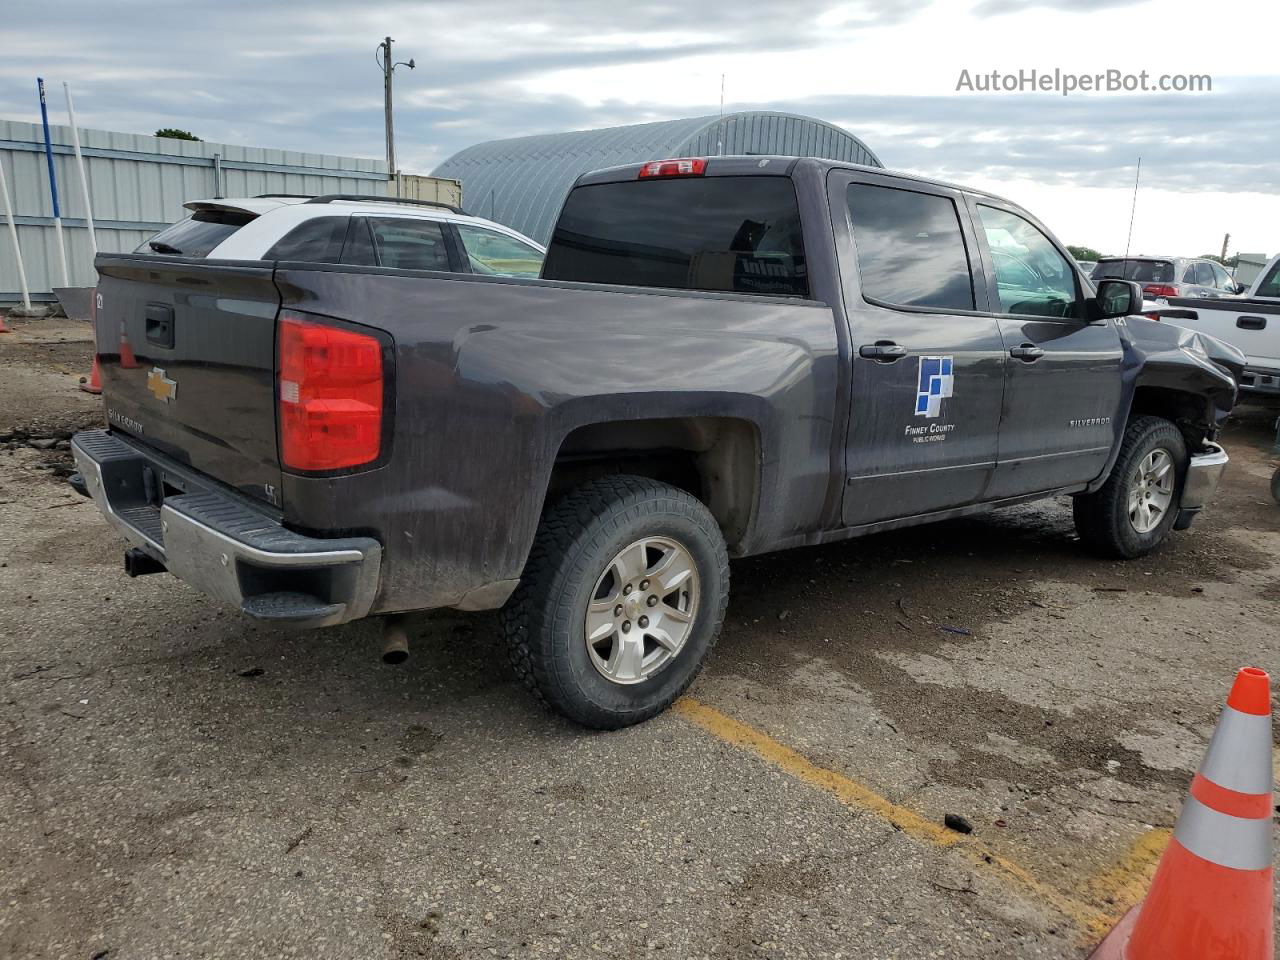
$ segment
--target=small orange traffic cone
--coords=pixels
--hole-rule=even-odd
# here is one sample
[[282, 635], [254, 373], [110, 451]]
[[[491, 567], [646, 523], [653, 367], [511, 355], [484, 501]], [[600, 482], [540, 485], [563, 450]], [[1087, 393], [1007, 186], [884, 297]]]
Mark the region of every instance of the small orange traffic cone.
[[95, 349], [90, 377], [87, 379], [83, 377], [80, 378], [79, 389], [87, 393], [97, 395], [102, 393], [101, 375], [99, 362], [97, 354]]
[[140, 367], [122, 324], [119, 347], [120, 363], [121, 368], [132, 369]]
[[1129, 913], [1091, 956], [1091, 960], [1273, 960], [1273, 922], [1271, 708], [1269, 676], [1259, 668], [1240, 669], [1218, 724], [1145, 900]]
[[95, 290], [95, 295], [91, 297], [90, 304], [92, 339], [94, 350], [91, 374], [87, 381], [85, 377], [80, 378], [79, 388], [86, 393], [97, 395], [102, 394], [101, 371], [98, 357], [97, 338], [97, 312], [96, 308], [97, 298]]

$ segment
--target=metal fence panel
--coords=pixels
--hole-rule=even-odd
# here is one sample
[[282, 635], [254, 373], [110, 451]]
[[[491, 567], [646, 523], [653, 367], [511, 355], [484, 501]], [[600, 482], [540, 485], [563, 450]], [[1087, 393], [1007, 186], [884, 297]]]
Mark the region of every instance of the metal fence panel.
[[[128, 252], [164, 226], [184, 217], [183, 201], [221, 196], [249, 196], [271, 192], [310, 194], [335, 193], [388, 194], [386, 166], [384, 161], [196, 141], [187, 141], [81, 128], [80, 137], [92, 201], [98, 247], [103, 252]], [[0, 158], [9, 186], [27, 278], [34, 299], [48, 300], [53, 286], [61, 286], [41, 125], [0, 119]], [[50, 125], [71, 286], [86, 286], [95, 283], [80, 185], [69, 127]], [[8, 233], [0, 223], [0, 304], [19, 300], [16, 259]], [[221, 172], [220, 182], [215, 182], [215, 169]]]

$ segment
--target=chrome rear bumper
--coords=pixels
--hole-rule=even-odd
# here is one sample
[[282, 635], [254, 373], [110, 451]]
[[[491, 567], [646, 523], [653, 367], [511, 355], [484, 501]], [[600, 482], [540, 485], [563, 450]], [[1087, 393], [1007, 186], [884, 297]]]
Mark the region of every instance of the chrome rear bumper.
[[129, 541], [196, 589], [236, 606], [257, 619], [309, 627], [345, 622], [367, 615], [378, 590], [381, 545], [369, 537], [315, 538], [293, 532], [246, 498], [231, 493], [149, 449], [101, 429], [74, 435], [71, 448], [85, 487], [103, 514]]

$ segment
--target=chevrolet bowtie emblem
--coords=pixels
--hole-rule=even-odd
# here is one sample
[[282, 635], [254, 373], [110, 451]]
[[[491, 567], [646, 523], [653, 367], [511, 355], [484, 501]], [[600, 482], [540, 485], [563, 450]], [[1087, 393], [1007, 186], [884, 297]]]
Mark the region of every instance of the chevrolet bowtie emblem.
[[167, 377], [164, 369], [153, 367], [147, 378], [147, 388], [157, 399], [167, 403], [172, 399], [176, 397], [177, 387], [176, 381]]

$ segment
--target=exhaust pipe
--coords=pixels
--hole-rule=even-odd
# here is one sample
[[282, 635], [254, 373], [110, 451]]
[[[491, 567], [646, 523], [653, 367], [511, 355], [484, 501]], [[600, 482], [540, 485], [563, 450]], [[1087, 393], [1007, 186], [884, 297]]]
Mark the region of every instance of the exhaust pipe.
[[383, 635], [384, 645], [381, 657], [384, 664], [395, 665], [403, 664], [409, 657], [409, 640], [406, 628], [407, 618], [403, 615], [393, 615], [385, 618]]

